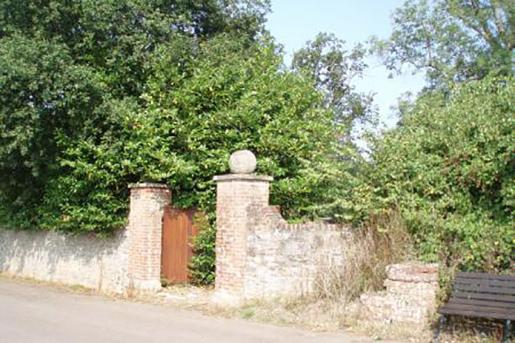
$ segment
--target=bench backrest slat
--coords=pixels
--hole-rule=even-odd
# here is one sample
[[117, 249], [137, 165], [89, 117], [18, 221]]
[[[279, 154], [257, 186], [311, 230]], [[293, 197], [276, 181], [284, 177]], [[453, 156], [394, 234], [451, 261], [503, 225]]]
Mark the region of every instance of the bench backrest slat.
[[456, 275], [454, 282], [454, 291], [471, 292], [504, 295], [515, 295], [515, 276], [509, 275], [497, 275], [482, 273], [465, 273], [461, 272]]
[[484, 273], [472, 272], [458, 272], [455, 276], [457, 277], [455, 278], [472, 279], [478, 279], [482, 280], [486, 279], [491, 280], [502, 280], [514, 282], [515, 280], [515, 275], [501, 275]]
[[511, 295], [490, 294], [488, 293], [469, 292], [456, 290], [452, 293], [451, 297], [454, 297], [468, 299], [487, 300], [500, 302], [515, 303], [515, 296]]
[[487, 281], [486, 282], [468, 283], [464, 283], [457, 281], [454, 285], [454, 290], [465, 291], [478, 292], [485, 293], [505, 295], [515, 295], [515, 288], [503, 287], [496, 286], [491, 284]]
[[486, 279], [479, 279], [475, 278], [473, 279], [461, 277], [456, 277], [454, 281], [455, 283], [476, 284], [488, 284], [494, 287], [499, 287], [515, 289], [515, 280], [508, 280]]

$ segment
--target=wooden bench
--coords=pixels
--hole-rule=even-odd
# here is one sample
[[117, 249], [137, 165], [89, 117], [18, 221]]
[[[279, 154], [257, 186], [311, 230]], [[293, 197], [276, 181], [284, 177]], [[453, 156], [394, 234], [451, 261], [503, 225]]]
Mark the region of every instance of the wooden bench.
[[459, 272], [456, 276], [453, 285], [453, 290], [447, 303], [439, 308], [438, 313], [441, 315], [437, 333], [435, 338], [438, 340], [439, 333], [446, 320], [446, 316], [451, 315], [456, 315], [489, 319], [500, 320], [504, 321], [502, 342], [508, 342], [511, 328], [511, 323], [515, 318], [515, 275], [499, 275], [483, 273]]

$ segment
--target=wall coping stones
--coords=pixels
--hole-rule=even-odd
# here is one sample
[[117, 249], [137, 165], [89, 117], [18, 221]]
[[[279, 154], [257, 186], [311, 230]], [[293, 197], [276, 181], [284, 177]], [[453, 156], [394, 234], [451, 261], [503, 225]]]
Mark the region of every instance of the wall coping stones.
[[438, 281], [438, 264], [435, 263], [431, 264], [425, 264], [418, 262], [408, 262], [410, 263], [395, 264], [388, 266], [386, 270], [387, 276], [388, 279], [393, 281], [416, 282], [426, 282], [426, 283]]
[[345, 225], [337, 224], [330, 224], [322, 222], [309, 222], [290, 224], [285, 221], [277, 224], [276, 227], [280, 229], [299, 230], [306, 230], [314, 228], [318, 230], [331, 230], [338, 229], [345, 230], [349, 228]]
[[218, 175], [213, 177], [213, 180], [218, 182], [233, 181], [250, 181], [269, 182], [273, 181], [273, 177], [269, 176], [253, 174], [227, 174], [223, 175]]
[[131, 189], [152, 188], [159, 189], [169, 189], [169, 187], [165, 184], [159, 183], [155, 183], [143, 182], [141, 183], [132, 183], [128, 185], [128, 188]]

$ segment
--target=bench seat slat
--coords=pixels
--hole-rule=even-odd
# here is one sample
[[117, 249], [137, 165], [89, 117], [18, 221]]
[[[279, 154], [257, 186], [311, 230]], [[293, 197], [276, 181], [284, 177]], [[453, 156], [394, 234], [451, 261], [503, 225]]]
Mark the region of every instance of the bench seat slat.
[[469, 299], [453, 297], [449, 299], [448, 304], [457, 304], [472, 305], [480, 307], [487, 307], [502, 308], [511, 309], [515, 310], [515, 303], [509, 303], [490, 300]]
[[503, 320], [515, 320], [515, 314], [506, 315], [498, 313], [488, 312], [482, 312], [475, 310], [460, 310], [459, 312], [453, 309], [443, 307], [438, 310], [439, 314], [452, 315], [459, 315], [469, 317], [474, 317], [494, 319]]
[[487, 300], [499, 301], [502, 302], [515, 303], [515, 296], [511, 295], [494, 294], [482, 293], [473, 292], [459, 291], [455, 291], [452, 293], [452, 297], [468, 299]]
[[453, 310], [458, 313], [461, 311], [474, 311], [488, 313], [493, 313], [506, 316], [510, 315], [515, 316], [515, 309], [495, 307], [483, 307], [476, 305], [464, 304], [448, 303], [442, 307], [444, 308], [442, 309]]

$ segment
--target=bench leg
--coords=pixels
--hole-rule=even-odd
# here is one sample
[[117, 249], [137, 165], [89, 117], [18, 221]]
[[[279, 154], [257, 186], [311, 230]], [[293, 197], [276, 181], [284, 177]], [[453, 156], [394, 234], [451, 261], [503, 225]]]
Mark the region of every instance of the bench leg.
[[440, 315], [438, 325], [436, 329], [436, 331], [433, 338], [433, 342], [435, 343], [439, 343], [440, 335], [441, 332], [446, 322], [446, 316], [444, 315]]
[[503, 329], [502, 343], [507, 343], [510, 341], [511, 331], [511, 320], [507, 320], [504, 322]]

